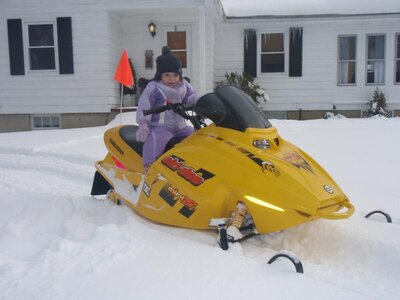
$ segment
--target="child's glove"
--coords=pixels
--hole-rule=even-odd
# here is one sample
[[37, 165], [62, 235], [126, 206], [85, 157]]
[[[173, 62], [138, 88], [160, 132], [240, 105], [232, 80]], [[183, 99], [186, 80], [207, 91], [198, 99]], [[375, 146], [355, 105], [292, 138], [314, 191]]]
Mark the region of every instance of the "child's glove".
[[141, 124], [140, 123], [139, 128], [136, 132], [136, 140], [140, 142], [145, 142], [149, 133], [150, 132], [147, 124]]

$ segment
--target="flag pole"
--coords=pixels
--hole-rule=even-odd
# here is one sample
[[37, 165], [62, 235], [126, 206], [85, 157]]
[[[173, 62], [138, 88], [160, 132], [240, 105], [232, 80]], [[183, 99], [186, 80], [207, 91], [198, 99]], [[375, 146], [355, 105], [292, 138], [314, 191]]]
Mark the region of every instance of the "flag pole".
[[121, 95], [120, 99], [121, 97], [120, 102], [120, 125], [122, 125], [122, 113], [123, 97], [123, 84], [121, 84]]
[[120, 103], [120, 125], [122, 125], [122, 117], [123, 97], [123, 88], [124, 86], [131, 87], [133, 86], [134, 81], [131, 64], [130, 64], [128, 56], [126, 52], [126, 50], [124, 50], [119, 62], [118, 67], [116, 71], [113, 79], [121, 84]]

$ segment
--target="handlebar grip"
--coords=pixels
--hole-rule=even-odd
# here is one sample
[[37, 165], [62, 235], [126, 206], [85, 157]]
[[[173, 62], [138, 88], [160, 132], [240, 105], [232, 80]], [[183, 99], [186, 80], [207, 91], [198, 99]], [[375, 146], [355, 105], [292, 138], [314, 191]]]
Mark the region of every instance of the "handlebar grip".
[[150, 114], [160, 113], [166, 111], [168, 109], [168, 105], [164, 105], [166, 106], [157, 107], [152, 109], [147, 110], [143, 110], [143, 115], [146, 116]]

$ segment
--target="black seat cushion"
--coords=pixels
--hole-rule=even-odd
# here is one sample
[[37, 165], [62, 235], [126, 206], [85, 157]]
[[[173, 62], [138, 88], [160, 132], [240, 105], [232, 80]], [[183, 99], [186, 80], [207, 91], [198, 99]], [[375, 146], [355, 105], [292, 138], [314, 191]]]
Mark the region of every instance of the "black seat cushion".
[[137, 153], [141, 156], [142, 156], [143, 150], [143, 143], [136, 140], [136, 131], [138, 130], [138, 126], [136, 125], [128, 125], [121, 127], [119, 133], [122, 139]]

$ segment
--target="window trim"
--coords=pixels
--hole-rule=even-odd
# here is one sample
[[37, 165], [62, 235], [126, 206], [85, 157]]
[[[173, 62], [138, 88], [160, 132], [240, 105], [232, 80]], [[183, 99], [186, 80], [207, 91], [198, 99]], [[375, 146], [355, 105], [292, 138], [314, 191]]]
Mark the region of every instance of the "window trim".
[[[62, 128], [61, 119], [61, 115], [59, 114], [32, 114], [31, 117], [31, 129], [34, 130], [47, 130], [56, 129], [60, 129]], [[50, 123], [52, 122], [51, 119], [52, 118], [54, 117], [58, 118], [59, 127], [51, 126], [53, 124], [50, 124], [50, 127], [35, 127], [34, 118], [38, 118], [37, 117], [43, 118], [46, 117], [50, 117]]]
[[[27, 74], [41, 74], [45, 73], [50, 74], [59, 74], [59, 65], [58, 50], [58, 46], [57, 25], [56, 20], [44, 20], [42, 21], [24, 21], [23, 28], [23, 38], [24, 56], [26, 57], [25, 72]], [[53, 69], [37, 70], [33, 70], [29, 67], [31, 66], [29, 51], [30, 48], [29, 43], [29, 25], [53, 25], [54, 53], [54, 57], [55, 63], [54, 61], [55, 68]]]
[[[289, 52], [288, 37], [289, 33], [285, 30], [267, 31], [263, 30], [258, 33], [257, 38], [257, 72], [258, 76], [256, 77], [263, 76], [285, 75], [289, 74], [288, 73], [288, 50]], [[261, 47], [262, 35], [265, 34], [283, 34], [284, 60], [284, 71], [282, 72], [261, 72], [261, 67], [262, 61], [261, 56], [264, 52], [261, 52]], [[273, 53], [277, 53], [279, 52], [275, 52]]]
[[[357, 54], [358, 48], [358, 35], [356, 34], [344, 34], [342, 35], [338, 35], [337, 40], [337, 86], [357, 86], [357, 68], [358, 70], [357, 62], [358, 58]], [[355, 56], [354, 60], [345, 60], [340, 60], [340, 38], [342, 38], [343, 37], [354, 37], [355, 39]], [[355, 82], [353, 83], [340, 83], [339, 78], [340, 80], [340, 63], [343, 62], [352, 62], [354, 61], [355, 65]]]
[[[395, 47], [394, 52], [394, 72], [393, 79], [394, 85], [400, 85], [400, 81], [397, 82], [396, 80], [397, 62], [399, 62], [400, 64], [400, 53], [397, 53], [397, 48], [398, 50], [397, 44], [400, 43], [400, 32], [396, 32], [395, 34], [394, 47]], [[398, 71], [400, 72], [400, 65]]]
[[[368, 86], [381, 86], [385, 85], [386, 79], [385, 72], [386, 74], [386, 45], [387, 41], [386, 34], [384, 33], [372, 33], [366, 35], [365, 48], [365, 85]], [[383, 82], [381, 83], [369, 83], [367, 82], [368, 76], [368, 72], [367, 67], [369, 59], [368, 58], [368, 41], [370, 36], [383, 36], [384, 38], [384, 48], [383, 52], [384, 58], [382, 59], [374, 59], [371, 61], [382, 61], [383, 59], [384, 65], [383, 78]]]

